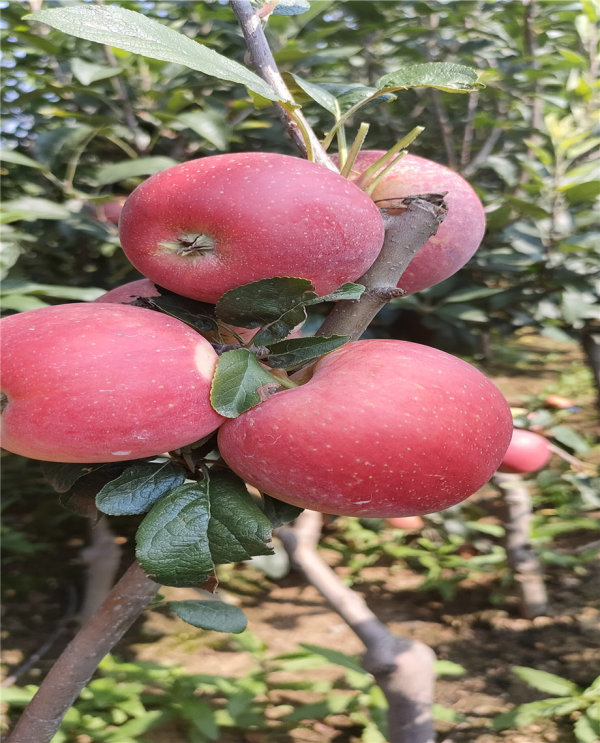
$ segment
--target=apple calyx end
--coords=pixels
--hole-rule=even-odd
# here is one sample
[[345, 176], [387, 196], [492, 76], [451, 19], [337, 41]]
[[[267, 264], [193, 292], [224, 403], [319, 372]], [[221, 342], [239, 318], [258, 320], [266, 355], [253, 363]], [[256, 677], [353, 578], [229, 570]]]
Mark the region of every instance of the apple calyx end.
[[210, 236], [204, 233], [185, 233], [180, 235], [173, 241], [167, 241], [160, 243], [161, 247], [171, 250], [178, 255], [185, 256], [211, 253], [215, 252], [215, 247], [216, 241]]
[[0, 393], [0, 414], [3, 413], [8, 406], [9, 404], [9, 399], [8, 397], [4, 392]]

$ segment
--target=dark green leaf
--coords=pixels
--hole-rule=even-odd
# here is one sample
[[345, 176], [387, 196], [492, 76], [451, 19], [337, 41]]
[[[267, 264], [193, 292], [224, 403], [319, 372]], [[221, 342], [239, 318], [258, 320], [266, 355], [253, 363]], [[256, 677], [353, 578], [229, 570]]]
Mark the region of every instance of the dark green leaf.
[[127, 515], [145, 513], [160, 498], [170, 491], [184, 482], [186, 478], [185, 469], [168, 460], [161, 462], [148, 462], [137, 464], [127, 468], [119, 477], [105, 485], [98, 493], [96, 497], [96, 505], [99, 510], [109, 515]]
[[265, 514], [269, 520], [273, 528], [276, 528], [292, 521], [295, 520], [304, 509], [291, 505], [267, 495], [263, 495], [263, 501], [262, 506]]
[[274, 277], [249, 283], [227, 292], [220, 298], [216, 305], [216, 314], [220, 319], [229, 324], [249, 328], [255, 328], [275, 322], [283, 315], [307, 299], [306, 293], [311, 292], [310, 300], [316, 296], [312, 283], [308, 279], [291, 277]]
[[256, 405], [262, 400], [259, 389], [268, 385], [278, 385], [277, 380], [260, 365], [253, 353], [246, 349], [242, 348], [224, 352], [219, 359], [212, 382], [210, 397], [213, 408], [222, 415], [229, 418], [235, 418], [243, 412]]
[[214, 306], [206, 303], [180, 296], [161, 287], [156, 287], [161, 296], [146, 298], [140, 300], [141, 305], [157, 308], [163, 312], [183, 322], [202, 333], [217, 330], [218, 326], [214, 316]]
[[222, 563], [245, 560], [255, 555], [272, 555], [271, 538], [272, 524], [250, 495], [243, 481], [231, 472], [225, 471], [211, 474], [209, 491], [211, 507], [211, 518], [208, 531], [212, 556], [215, 563]]
[[290, 310], [282, 315], [276, 320], [266, 325], [253, 337], [252, 341], [254, 345], [261, 346], [269, 345], [285, 338], [298, 326], [303, 324], [306, 319], [306, 311], [303, 304]]
[[243, 482], [230, 472], [212, 473], [210, 480], [197, 483], [186, 483], [172, 490], [155, 503], [138, 529], [136, 555], [142, 567], [164, 585], [194, 586], [204, 583], [213, 573], [215, 564], [245, 560], [254, 555], [271, 554], [271, 523], [253, 500]]
[[377, 83], [377, 88], [385, 91], [417, 87], [432, 87], [449, 92], [468, 92], [484, 87], [478, 80], [479, 75], [474, 69], [458, 64], [438, 62], [431, 62], [406, 66], [379, 79]]
[[38, 21], [64, 32], [85, 39], [123, 49], [132, 53], [182, 65], [220, 79], [238, 83], [271, 100], [281, 100], [271, 87], [258, 76], [238, 63], [146, 16], [115, 5], [74, 5], [76, 6], [38, 11], [28, 15], [25, 19]]
[[99, 464], [81, 464], [67, 463], [41, 462], [41, 469], [44, 477], [56, 492], [61, 493], [66, 493], [79, 479], [88, 475], [95, 469], [105, 465]]
[[324, 302], [346, 300], [356, 300], [360, 298], [365, 291], [365, 287], [361, 284], [357, 284], [352, 282], [349, 282], [342, 285], [337, 289], [329, 294], [307, 299], [302, 302], [306, 306], [313, 305]]
[[237, 634], [243, 632], [247, 626], [247, 619], [244, 613], [237, 607], [217, 600], [188, 600], [175, 602], [166, 602], [170, 609], [185, 622], [199, 628]]
[[326, 336], [295, 338], [274, 343], [269, 346], [269, 355], [267, 359], [269, 365], [275, 368], [291, 369], [301, 364], [319, 357], [343, 345], [349, 340], [349, 336], [339, 335]]
[[196, 586], [206, 581], [215, 571], [209, 544], [208, 533], [210, 517], [210, 503], [207, 480], [199, 483], [186, 483], [176, 488], [155, 503], [138, 528], [136, 539], [136, 556], [144, 570], [162, 584], [178, 586]]

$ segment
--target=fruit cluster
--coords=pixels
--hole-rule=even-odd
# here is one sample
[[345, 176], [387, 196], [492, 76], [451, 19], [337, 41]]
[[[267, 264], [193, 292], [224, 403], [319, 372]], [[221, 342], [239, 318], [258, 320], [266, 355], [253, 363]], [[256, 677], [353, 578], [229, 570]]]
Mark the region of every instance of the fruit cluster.
[[[360, 154], [350, 179], [310, 162], [279, 154], [249, 153], [211, 156], [172, 167], [145, 180], [125, 202], [119, 221], [121, 244], [130, 261], [146, 278], [109, 292], [95, 302], [51, 306], [2, 319], [2, 446], [9, 451], [44, 461], [95, 463], [145, 458], [191, 445], [218, 430], [219, 455], [234, 472], [261, 491], [292, 504], [329, 513], [382, 517], [422, 514], [449, 507], [478, 490], [498, 468], [511, 439], [512, 421], [508, 405], [496, 387], [472, 365], [433, 348], [396, 340], [358, 340], [337, 348], [291, 377], [289, 385], [233, 419], [225, 418], [211, 406], [211, 385], [219, 357], [208, 339], [177, 318], [129, 303], [141, 297], [158, 297], [162, 287], [184, 297], [214, 304], [229, 290], [263, 279], [286, 276], [308, 278], [321, 296], [360, 278], [377, 257], [384, 239], [383, 220], [376, 204], [411, 193], [446, 192], [450, 216], [412, 262], [400, 285], [411, 293], [445, 279], [464, 264], [480, 244], [484, 229], [483, 207], [469, 185], [450, 170], [408, 154], [380, 179], [370, 197], [360, 186], [373, 174], [367, 169], [384, 153], [368, 152]], [[232, 327], [232, 336], [250, 344], [255, 330]]]

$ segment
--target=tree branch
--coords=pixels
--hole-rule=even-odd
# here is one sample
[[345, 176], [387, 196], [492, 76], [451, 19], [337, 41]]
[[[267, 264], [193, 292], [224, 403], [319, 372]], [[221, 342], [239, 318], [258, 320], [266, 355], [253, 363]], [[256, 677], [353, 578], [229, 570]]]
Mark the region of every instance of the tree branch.
[[394, 743], [433, 743], [434, 733], [432, 710], [434, 687], [434, 652], [421, 642], [393, 635], [369, 608], [363, 598], [359, 594], [343, 584], [333, 569], [326, 564], [315, 549], [321, 532], [322, 514], [312, 511], [304, 511], [298, 518], [293, 527], [282, 528], [277, 532], [293, 564], [321, 594], [361, 640], [367, 649], [362, 662], [366, 670], [373, 674], [389, 702], [389, 742]]
[[514, 573], [519, 593], [520, 607], [523, 616], [530, 619], [546, 613], [548, 603], [542, 568], [530, 542], [530, 532], [532, 509], [529, 488], [520, 475], [497, 472], [491, 480], [502, 492], [502, 518], [505, 531], [505, 546], [508, 564]]
[[63, 717], [92, 676], [101, 660], [123, 636], [157, 593], [159, 586], [145, 575], [136, 560], [116, 585], [94, 616], [86, 623], [66, 648], [51, 669], [8, 738], [6, 743], [49, 743], [59, 728]]
[[337, 302], [318, 331], [317, 335], [341, 334], [350, 336], [351, 340], [359, 338], [379, 311], [393, 296], [402, 275], [410, 262], [423, 245], [437, 230], [447, 213], [447, 207], [441, 195], [431, 194], [427, 195], [412, 196], [399, 200], [399, 208], [389, 209], [382, 209], [385, 231], [384, 244], [378, 257], [371, 267], [357, 282], [365, 285], [365, 292], [359, 300]]
[[[230, 5], [237, 19], [245, 39], [250, 58], [256, 71], [283, 99], [295, 105], [292, 95], [278, 69], [264, 32], [261, 19], [255, 12], [249, 0], [230, 0]], [[297, 109], [292, 116], [290, 111], [280, 104], [276, 104], [279, 112], [280, 117], [291, 138], [303, 156], [307, 157], [307, 148], [303, 133], [308, 136], [314, 161], [332, 170], [338, 171], [321, 145], [314, 132], [301, 112]]]

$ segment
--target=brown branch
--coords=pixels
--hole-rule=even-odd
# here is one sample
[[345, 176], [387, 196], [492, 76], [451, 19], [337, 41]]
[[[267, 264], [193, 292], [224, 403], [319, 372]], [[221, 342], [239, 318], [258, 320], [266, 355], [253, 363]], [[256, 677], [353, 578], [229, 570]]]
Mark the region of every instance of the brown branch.
[[338, 302], [318, 330], [317, 335], [343, 334], [354, 340], [361, 336], [375, 316], [391, 297], [390, 290], [395, 290], [401, 277], [409, 263], [423, 245], [437, 230], [446, 215], [447, 208], [441, 195], [429, 195], [413, 196], [402, 199], [403, 209], [381, 209], [386, 232], [383, 247], [377, 259], [368, 271], [357, 282], [366, 286], [366, 290], [359, 300]]
[[59, 728], [63, 717], [93, 675], [101, 659], [112, 649], [156, 595], [159, 586], [146, 575], [135, 561], [116, 585], [95, 615], [86, 623], [63, 652], [45, 678], [38, 691], [27, 707], [8, 738], [6, 743], [49, 743]]
[[369, 608], [363, 598], [356, 592], [342, 583], [334, 570], [325, 563], [316, 550], [321, 530], [322, 514], [312, 511], [304, 511], [297, 519], [293, 528], [288, 527], [280, 529], [278, 533], [294, 566], [302, 572], [310, 584], [314, 586], [355, 633], [367, 648], [362, 663], [368, 672], [372, 673], [389, 702], [389, 743], [434, 743], [434, 726], [432, 714], [434, 687], [434, 652], [421, 642], [393, 635]]
[[530, 532], [532, 509], [529, 488], [520, 475], [496, 472], [491, 481], [502, 491], [502, 518], [505, 531], [505, 546], [508, 565], [513, 571], [519, 594], [521, 614], [530, 619], [546, 613], [548, 601], [541, 565], [530, 543]]
[[[282, 99], [295, 105], [291, 94], [278, 69], [268, 42], [266, 38], [260, 16], [256, 13], [248, 0], [230, 0], [230, 5], [237, 19], [245, 39], [249, 54], [256, 72], [279, 94]], [[314, 132], [300, 111], [296, 110], [293, 116], [280, 104], [276, 104], [281, 118], [291, 138], [303, 156], [307, 157], [307, 149], [299, 123], [309, 138], [313, 153], [314, 161], [337, 172], [337, 169], [321, 145]]]

